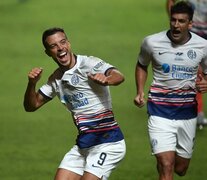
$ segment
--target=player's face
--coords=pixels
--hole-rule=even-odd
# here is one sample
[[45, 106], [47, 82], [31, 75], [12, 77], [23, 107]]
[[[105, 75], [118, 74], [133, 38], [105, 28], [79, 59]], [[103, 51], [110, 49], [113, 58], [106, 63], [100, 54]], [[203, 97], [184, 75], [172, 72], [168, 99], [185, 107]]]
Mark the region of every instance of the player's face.
[[189, 34], [189, 30], [192, 26], [192, 21], [189, 20], [188, 14], [184, 13], [177, 13], [179, 14], [174, 14], [171, 16], [170, 23], [170, 33], [171, 39], [174, 43], [178, 44], [182, 44], [186, 43], [189, 39], [190, 35]]
[[47, 48], [45, 52], [46, 52], [48, 56], [52, 57], [58, 65], [68, 67], [70, 68], [70, 66], [72, 63], [72, 58], [71, 47], [69, 42], [65, 34], [61, 32], [58, 32], [54, 34], [49, 36], [46, 38]]

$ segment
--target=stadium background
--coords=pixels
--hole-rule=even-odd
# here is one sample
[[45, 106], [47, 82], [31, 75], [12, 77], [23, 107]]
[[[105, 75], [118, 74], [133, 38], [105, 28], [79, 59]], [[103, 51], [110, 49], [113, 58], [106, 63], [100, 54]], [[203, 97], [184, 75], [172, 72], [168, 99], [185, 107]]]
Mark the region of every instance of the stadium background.
[[[155, 159], [150, 153], [147, 131], [147, 122], [146, 107], [142, 109], [137, 109], [133, 104], [133, 99], [135, 94], [134, 70], [140, 44], [143, 38], [147, 35], [161, 31], [168, 28], [168, 20], [165, 8], [165, 0], [159, 0], [47, 0], [0, 0], [0, 47], [1, 57], [0, 64], [1, 74], [0, 78], [1, 82], [0, 111], [0, 176], [2, 180], [49, 180], [53, 179], [56, 169], [64, 155], [71, 147], [74, 143], [77, 132], [69, 115], [59, 102], [57, 98], [36, 112], [34, 113], [26, 113], [23, 108], [23, 97], [27, 82], [27, 72], [34, 67], [43, 67], [44, 72], [40, 81], [39, 86], [46, 81], [49, 74], [56, 68], [56, 64], [44, 54], [44, 50], [41, 43], [41, 36], [43, 31], [47, 28], [55, 26], [63, 27], [68, 35], [71, 42], [74, 53], [97, 56], [113, 64], [123, 72], [127, 80], [120, 86], [111, 88], [115, 115], [125, 135], [127, 146], [127, 152], [126, 157], [120, 165], [112, 174], [110, 180], [152, 180], [157, 178]], [[207, 159], [207, 130], [197, 131], [197, 136], [194, 155], [187, 175], [182, 180], [201, 180], [206, 179]], [[181, 179], [176, 176], [176, 180]]]

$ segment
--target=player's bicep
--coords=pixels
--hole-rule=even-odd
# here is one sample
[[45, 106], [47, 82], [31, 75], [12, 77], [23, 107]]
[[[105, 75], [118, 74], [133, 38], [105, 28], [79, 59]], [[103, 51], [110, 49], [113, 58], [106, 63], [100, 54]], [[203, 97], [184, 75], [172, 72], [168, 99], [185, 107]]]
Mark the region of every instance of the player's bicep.
[[41, 93], [43, 92], [39, 90], [37, 93], [36, 97], [37, 101], [37, 106], [40, 107], [51, 100], [53, 98], [51, 98], [47, 96], [43, 93]]

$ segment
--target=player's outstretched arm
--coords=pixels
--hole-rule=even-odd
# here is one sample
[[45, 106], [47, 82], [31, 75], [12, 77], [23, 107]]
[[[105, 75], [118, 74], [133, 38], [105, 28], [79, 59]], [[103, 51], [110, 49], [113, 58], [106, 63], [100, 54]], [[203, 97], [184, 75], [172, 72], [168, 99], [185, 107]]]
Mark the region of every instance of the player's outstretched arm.
[[38, 82], [41, 76], [42, 70], [42, 68], [34, 68], [29, 72], [28, 77], [28, 82], [24, 97], [24, 105], [25, 111], [29, 112], [33, 112], [45, 103], [48, 101], [40, 94], [35, 90], [37, 82]]

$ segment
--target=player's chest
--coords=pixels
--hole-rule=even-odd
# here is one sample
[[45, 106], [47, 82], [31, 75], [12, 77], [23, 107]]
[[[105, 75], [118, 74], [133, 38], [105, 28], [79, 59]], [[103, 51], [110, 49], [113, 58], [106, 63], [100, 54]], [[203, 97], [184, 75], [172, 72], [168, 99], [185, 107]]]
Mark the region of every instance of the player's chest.
[[194, 67], [198, 66], [198, 65], [202, 59], [202, 51], [198, 49], [190, 48], [177, 48], [159, 47], [155, 47], [152, 56], [153, 64], [158, 65], [162, 65], [163, 63], [167, 64], [172, 65], [176, 64], [181, 65]]

